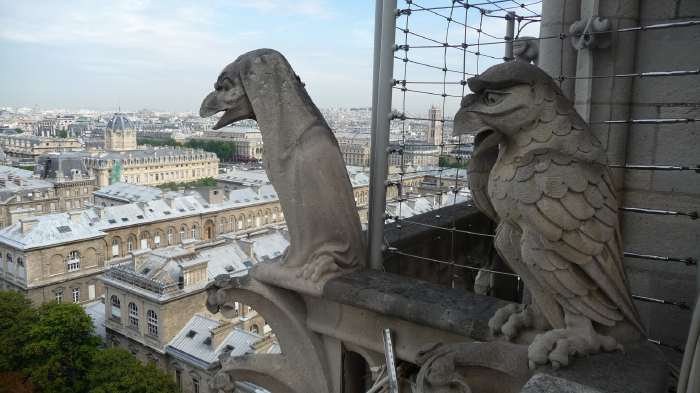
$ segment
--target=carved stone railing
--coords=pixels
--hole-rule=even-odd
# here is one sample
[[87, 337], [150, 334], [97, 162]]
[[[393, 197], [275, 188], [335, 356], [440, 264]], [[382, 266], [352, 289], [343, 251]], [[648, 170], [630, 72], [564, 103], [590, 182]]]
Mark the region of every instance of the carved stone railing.
[[[365, 390], [348, 390], [350, 379], [362, 379], [363, 375], [347, 371], [344, 361], [348, 352], [359, 354], [369, 368], [384, 365], [382, 330], [389, 327], [394, 334], [395, 355], [399, 361], [427, 367], [445, 361], [440, 356], [425, 359], [424, 350], [439, 343], [456, 348], [464, 347], [468, 360], [452, 365], [468, 383], [473, 392], [566, 392], [580, 385], [588, 392], [665, 392], [667, 372], [666, 364], [658, 348], [646, 343], [628, 346], [625, 352], [602, 354], [589, 358], [578, 358], [572, 367], [556, 370], [548, 366], [531, 371], [527, 368], [527, 347], [494, 340], [488, 328], [488, 321], [497, 308], [507, 305], [506, 301], [439, 286], [389, 273], [374, 271], [357, 271], [327, 281], [320, 297], [284, 289], [258, 281], [255, 267], [249, 276], [239, 278], [219, 277], [209, 285], [208, 307], [210, 311], [232, 317], [235, 312], [235, 301], [249, 304], [265, 317], [280, 341], [282, 354], [254, 354], [237, 357], [221, 356], [221, 365], [212, 388], [220, 392], [231, 392], [235, 381], [251, 382], [275, 393], [353, 393]], [[556, 386], [551, 390], [543, 390], [542, 386]], [[439, 391], [425, 388], [424, 392]], [[461, 392], [465, 390], [439, 390]]]

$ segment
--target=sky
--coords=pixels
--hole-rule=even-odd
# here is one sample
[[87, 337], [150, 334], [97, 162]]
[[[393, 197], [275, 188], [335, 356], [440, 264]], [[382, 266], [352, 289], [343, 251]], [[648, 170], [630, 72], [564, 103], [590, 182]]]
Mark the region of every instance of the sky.
[[[197, 111], [204, 96], [208, 93], [222, 68], [247, 51], [264, 47], [276, 49], [284, 54], [305, 83], [311, 97], [319, 107], [358, 107], [371, 105], [372, 53], [374, 26], [374, 2], [359, 0], [212, 0], [208, 1], [86, 0], [36, 1], [32, 0], [0, 0], [0, 106], [38, 106], [43, 109], [139, 110], [143, 108], [160, 111]], [[452, 49], [446, 57], [442, 48], [408, 51], [409, 57], [433, 64], [447, 64], [452, 68], [462, 69], [476, 71], [476, 56], [470, 55], [463, 59], [461, 50]], [[446, 19], [428, 12], [414, 12], [408, 18], [410, 29], [443, 42], [447, 28]], [[442, 105], [442, 97], [420, 94], [408, 98], [405, 106], [395, 94], [393, 105], [420, 112], [430, 105]], [[478, 12], [470, 12], [467, 24], [477, 26], [482, 19], [483, 30], [502, 38], [506, 23], [500, 18], [481, 18]], [[410, 66], [405, 79], [430, 81], [443, 80], [443, 71]], [[447, 41], [460, 43], [464, 41], [464, 27], [452, 22]], [[428, 7], [453, 4], [448, 0], [421, 0], [413, 3]], [[502, 56], [501, 44], [482, 48], [481, 52]], [[464, 20], [464, 9], [435, 11], [445, 16], [452, 12]], [[403, 79], [403, 63], [398, 61], [394, 72], [396, 79]], [[411, 45], [432, 44], [412, 35], [409, 39]], [[478, 40], [474, 29], [468, 29], [467, 43]], [[481, 56], [480, 70], [496, 61]], [[537, 24], [530, 24], [523, 33], [537, 32]], [[442, 86], [426, 85], [425, 90], [440, 92]], [[448, 79], [459, 81], [463, 76], [452, 72]], [[403, 43], [404, 34], [398, 31], [396, 43]], [[405, 16], [397, 20], [398, 27], [404, 27]]]

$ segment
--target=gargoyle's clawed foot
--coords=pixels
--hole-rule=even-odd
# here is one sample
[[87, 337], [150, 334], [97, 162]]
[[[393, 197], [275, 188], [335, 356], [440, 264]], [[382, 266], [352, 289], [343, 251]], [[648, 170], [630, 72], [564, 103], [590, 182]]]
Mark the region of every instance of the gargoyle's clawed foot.
[[494, 316], [489, 320], [488, 324], [492, 334], [497, 335], [502, 334], [509, 340], [514, 339], [520, 332], [533, 326], [533, 311], [527, 306], [519, 304], [510, 304], [498, 310], [497, 310]]
[[606, 351], [623, 350], [622, 346], [612, 337], [598, 334], [592, 327], [576, 328], [554, 329], [542, 334], [537, 335], [528, 349], [529, 366], [531, 370], [540, 365], [551, 363], [555, 369], [559, 367], [568, 365], [571, 356], [593, 354], [602, 351]]
[[320, 278], [327, 274], [338, 272], [340, 268], [331, 257], [319, 257], [304, 265], [297, 274], [297, 277], [303, 277], [303, 278], [314, 282], [318, 282]]

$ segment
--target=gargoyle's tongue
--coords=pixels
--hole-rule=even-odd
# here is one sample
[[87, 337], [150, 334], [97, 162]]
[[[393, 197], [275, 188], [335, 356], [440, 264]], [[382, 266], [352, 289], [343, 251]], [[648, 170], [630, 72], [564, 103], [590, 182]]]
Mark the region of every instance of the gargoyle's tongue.
[[235, 118], [236, 112], [234, 108], [230, 108], [225, 112], [224, 113], [218, 121], [213, 127], [213, 130], [216, 130], [226, 126], [234, 122]]

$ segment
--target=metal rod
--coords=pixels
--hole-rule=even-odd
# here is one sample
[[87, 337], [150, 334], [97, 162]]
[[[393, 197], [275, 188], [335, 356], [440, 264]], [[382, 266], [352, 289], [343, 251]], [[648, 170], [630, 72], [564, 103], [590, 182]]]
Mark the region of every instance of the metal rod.
[[633, 294], [632, 297], [633, 299], [645, 302], [661, 304], [668, 305], [672, 305], [684, 310], [690, 310], [689, 306], [686, 302], [680, 301], [675, 302], [662, 299], [654, 298], [638, 295]]
[[657, 215], [667, 215], [682, 216], [686, 216], [694, 220], [698, 218], [698, 212], [696, 211], [685, 212], [662, 210], [642, 208], [627, 207], [623, 207], [619, 209], [621, 210], [629, 212], [648, 214]]
[[388, 173], [388, 154], [387, 150], [389, 143], [391, 116], [391, 108], [396, 18], [396, 0], [387, 0], [383, 2], [381, 23], [379, 29], [375, 29], [375, 35], [380, 33], [380, 50], [374, 52], [379, 58], [374, 65], [379, 67], [377, 78], [376, 99], [376, 105], [373, 105], [373, 113], [374, 125], [371, 136], [371, 151], [369, 201], [369, 253], [368, 258], [371, 269], [383, 269], [383, 259], [384, 219], [386, 203], [386, 191], [385, 184]]
[[398, 393], [398, 380], [396, 372], [395, 361], [395, 357], [393, 344], [392, 339], [392, 333], [391, 329], [387, 328], [383, 330], [383, 340], [386, 365], [388, 381], [389, 391], [391, 393]]
[[561, 76], [557, 79], [590, 79], [613, 78], [625, 78], [636, 77], [640, 78], [657, 77], [682, 76], [693, 75], [700, 75], [700, 69], [695, 69], [693, 70], [665, 71], [646, 72], [636, 73], [621, 74], [605, 75], [583, 76], [582, 77], [576, 76]]
[[644, 259], [660, 261], [671, 262], [679, 262], [684, 263], [689, 266], [698, 264], [694, 258], [690, 257], [684, 258], [664, 256], [660, 256], [645, 254], [640, 254], [632, 252], [625, 252], [622, 254], [626, 257], [640, 259]]
[[680, 353], [684, 353], [684, 350], [680, 347], [676, 345], [668, 344], [660, 340], [648, 338], [648, 341], [657, 345], [669, 348], [675, 351]]
[[619, 120], [610, 120], [599, 122], [592, 122], [588, 124], [667, 124], [690, 123], [700, 120], [695, 118], [656, 118], [654, 119], [641, 119]]
[[505, 61], [514, 59], [513, 48], [513, 41], [515, 33], [515, 12], [509, 11], [506, 18], [506, 34], [504, 38], [505, 44], [504, 59], [509, 59]]
[[648, 170], [671, 171], [695, 171], [696, 173], [700, 173], [700, 165], [695, 167], [683, 166], [661, 165], [634, 165], [612, 164], [607, 165], [612, 168], [620, 168], [638, 170]]

